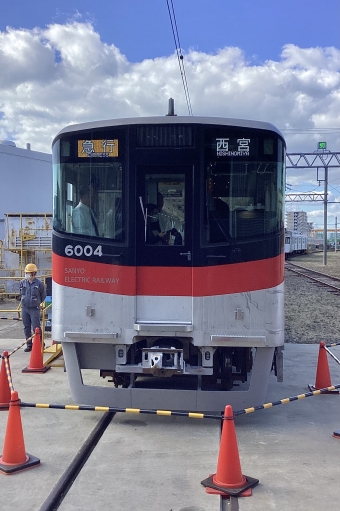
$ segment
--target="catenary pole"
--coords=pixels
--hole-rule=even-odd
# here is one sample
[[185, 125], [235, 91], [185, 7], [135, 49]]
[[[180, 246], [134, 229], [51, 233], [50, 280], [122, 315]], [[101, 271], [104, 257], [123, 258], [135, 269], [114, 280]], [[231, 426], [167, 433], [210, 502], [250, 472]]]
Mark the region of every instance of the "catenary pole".
[[328, 168], [329, 167], [325, 166], [325, 173], [324, 194], [324, 226], [323, 245], [324, 243], [323, 252], [323, 264], [327, 266], [327, 203], [328, 183]]

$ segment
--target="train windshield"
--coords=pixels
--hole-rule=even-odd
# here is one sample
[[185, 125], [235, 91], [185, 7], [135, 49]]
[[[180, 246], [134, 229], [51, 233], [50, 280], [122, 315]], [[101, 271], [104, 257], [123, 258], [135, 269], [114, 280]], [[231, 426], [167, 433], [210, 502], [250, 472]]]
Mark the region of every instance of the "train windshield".
[[144, 238], [147, 245], [162, 245], [166, 246], [177, 245], [183, 245], [185, 241], [185, 175], [180, 173], [176, 174], [164, 173], [166, 174], [155, 174], [145, 173], [145, 204], [140, 196], [140, 204], [143, 209], [145, 234]]
[[[54, 175], [54, 229], [82, 237], [105, 238], [113, 242], [128, 244], [127, 227], [131, 242], [146, 250], [145, 265], [152, 256], [149, 248], [157, 253], [157, 246], [173, 247], [165, 257], [164, 250], [158, 251], [163, 264], [171, 264], [173, 255], [176, 251], [174, 246], [186, 246], [180, 255], [187, 253], [190, 261], [193, 250], [211, 246], [233, 244], [239, 241], [243, 244], [255, 242], [259, 238], [268, 239], [282, 230], [285, 174], [284, 169], [284, 145], [281, 138], [269, 131], [227, 126], [207, 126], [195, 129], [188, 126], [164, 126], [127, 131], [126, 127], [68, 136], [57, 140], [53, 147]], [[190, 229], [196, 229], [193, 238]]]
[[[54, 164], [54, 226], [57, 230], [84, 236], [109, 238], [114, 241], [123, 241], [125, 229], [123, 194], [123, 163], [119, 161], [98, 161], [88, 158], [83, 162], [79, 157], [77, 162], [66, 161]], [[69, 140], [64, 140], [60, 149], [59, 142], [55, 145], [54, 150], [60, 150], [61, 160], [64, 154], [68, 155], [69, 147]]]
[[205, 156], [205, 209], [203, 215], [203, 241], [208, 244], [227, 243], [234, 239], [240, 239], [261, 236], [276, 232], [283, 226], [282, 207], [284, 195], [284, 177], [282, 158], [283, 145], [279, 139], [261, 137], [245, 139], [235, 136], [235, 147], [231, 146], [232, 137], [226, 138], [216, 137], [217, 144], [212, 147], [211, 143], [206, 147]]

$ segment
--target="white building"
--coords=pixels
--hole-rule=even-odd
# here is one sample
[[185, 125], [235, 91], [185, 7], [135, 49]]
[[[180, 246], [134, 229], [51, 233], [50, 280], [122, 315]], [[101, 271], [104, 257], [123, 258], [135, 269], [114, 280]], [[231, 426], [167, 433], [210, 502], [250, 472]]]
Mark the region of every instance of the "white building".
[[0, 193], [0, 240], [3, 240], [5, 235], [5, 214], [10, 213], [52, 213], [52, 155], [31, 150], [28, 143], [26, 149], [16, 147], [15, 143], [10, 141], [0, 141], [0, 176], [1, 180]]
[[306, 234], [308, 235], [310, 230], [306, 212], [302, 211], [288, 211], [286, 214], [286, 226], [287, 230], [300, 232], [302, 234]]
[[52, 155], [31, 150], [29, 143], [26, 149], [17, 148], [14, 142], [8, 141], [0, 142], [0, 176], [1, 180], [0, 193], [0, 291], [12, 295], [18, 293], [20, 279], [23, 275], [25, 265], [29, 262], [34, 262], [38, 267], [42, 275], [50, 274], [51, 266], [52, 202]]

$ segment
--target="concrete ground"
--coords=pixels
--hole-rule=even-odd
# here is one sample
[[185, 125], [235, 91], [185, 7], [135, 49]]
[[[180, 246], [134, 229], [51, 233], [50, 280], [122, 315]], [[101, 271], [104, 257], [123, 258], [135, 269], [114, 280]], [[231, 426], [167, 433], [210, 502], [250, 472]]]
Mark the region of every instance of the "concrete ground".
[[[219, 497], [207, 495], [199, 482], [216, 471], [219, 446], [220, 425], [218, 421], [118, 413], [114, 418], [60, 506], [61, 511], [90, 510], [99, 509], [153, 511], [219, 511]], [[316, 396], [235, 418], [235, 422], [242, 472], [261, 481], [254, 489], [252, 497], [239, 499], [239, 510], [246, 511], [282, 510], [317, 511], [324, 509], [335, 511], [339, 508], [340, 488], [338, 482], [340, 451], [340, 442], [332, 437], [333, 431], [340, 429], [340, 395]], [[9, 476], [0, 475], [1, 511], [35, 511], [39, 509], [103, 414], [96, 412], [23, 408], [21, 414], [26, 451], [41, 459], [40, 467]], [[67, 377], [62, 367], [54, 367], [45, 374], [24, 374], [20, 371], [28, 365], [30, 355], [20, 350], [10, 358], [13, 384], [23, 402], [72, 404]], [[308, 392], [307, 385], [315, 383], [319, 345], [303, 345], [287, 344], [284, 353], [284, 383], [277, 383], [275, 377], [271, 374], [267, 402]], [[8, 412], [0, 411], [0, 455], [3, 448]], [[332, 384], [340, 384], [340, 369], [334, 360], [329, 358]], [[18, 339], [0, 339], [0, 351], [11, 351], [19, 344]], [[340, 346], [331, 350], [340, 359]]]

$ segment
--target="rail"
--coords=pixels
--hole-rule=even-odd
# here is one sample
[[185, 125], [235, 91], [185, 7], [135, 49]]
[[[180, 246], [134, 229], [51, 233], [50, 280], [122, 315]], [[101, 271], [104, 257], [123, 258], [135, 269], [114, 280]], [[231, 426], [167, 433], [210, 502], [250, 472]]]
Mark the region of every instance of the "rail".
[[[340, 278], [327, 274], [301, 266], [291, 263], [285, 263], [285, 268], [289, 271], [306, 278], [325, 287], [333, 290], [340, 293], [340, 285]], [[339, 284], [337, 285], [332, 284], [331, 282], [335, 282]]]

